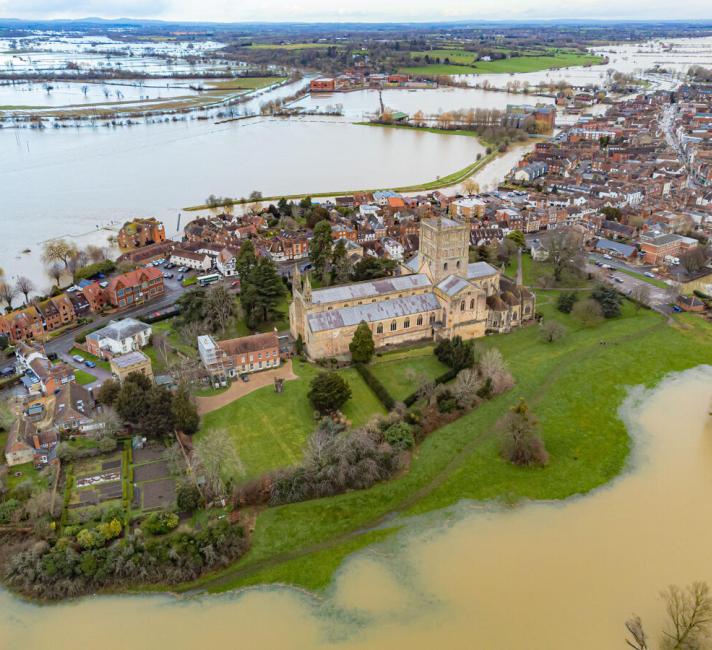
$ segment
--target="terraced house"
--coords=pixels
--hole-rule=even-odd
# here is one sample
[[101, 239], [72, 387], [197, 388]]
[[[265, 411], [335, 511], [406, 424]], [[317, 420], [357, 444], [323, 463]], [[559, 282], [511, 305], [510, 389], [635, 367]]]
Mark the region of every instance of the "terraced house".
[[481, 337], [488, 331], [505, 332], [535, 318], [535, 295], [520, 284], [502, 276], [500, 271], [484, 262], [468, 263], [470, 225], [464, 222], [442, 217], [421, 220], [419, 253], [400, 268], [400, 276], [321, 289], [312, 289], [309, 277], [302, 278], [296, 269], [293, 278], [294, 299], [290, 306], [290, 326], [293, 337], [301, 336], [308, 354], [313, 358], [346, 354], [355, 329], [362, 320], [369, 324], [377, 348], [427, 339], [436, 340], [459, 335], [465, 338]]

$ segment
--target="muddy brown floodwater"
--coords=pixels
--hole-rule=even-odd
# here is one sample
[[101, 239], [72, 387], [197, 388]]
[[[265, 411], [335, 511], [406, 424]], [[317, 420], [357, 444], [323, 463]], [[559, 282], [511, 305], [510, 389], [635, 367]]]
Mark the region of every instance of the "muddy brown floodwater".
[[653, 390], [633, 389], [620, 412], [636, 443], [628, 471], [616, 481], [586, 496], [559, 503], [532, 503], [504, 509], [469, 503], [415, 522], [395, 539], [347, 560], [323, 599], [282, 587], [265, 587], [222, 596], [204, 596], [181, 600], [166, 597], [101, 597], [39, 608], [0, 591], [0, 649], [24, 650], [190, 648], [245, 648], [450, 649], [602, 650], [625, 647], [623, 622], [634, 612], [641, 615], [653, 637], [660, 633], [664, 606], [657, 593], [668, 585], [712, 579], [712, 434], [709, 413], [712, 390], [712, 367], [702, 367], [670, 377]]

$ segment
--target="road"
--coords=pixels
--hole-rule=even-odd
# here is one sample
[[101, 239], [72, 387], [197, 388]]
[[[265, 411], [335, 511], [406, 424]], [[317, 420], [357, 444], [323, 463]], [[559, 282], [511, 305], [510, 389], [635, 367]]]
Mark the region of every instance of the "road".
[[[75, 338], [84, 332], [104, 326], [110, 321], [118, 318], [135, 317], [173, 305], [187, 289], [174, 279], [165, 279], [164, 284], [166, 291], [164, 295], [158, 299], [132, 308], [110, 314], [97, 317], [88, 324], [67, 331], [51, 339], [44, 345], [47, 353], [54, 353], [66, 360], [66, 354], [74, 345]], [[91, 369], [71, 361], [71, 365], [96, 376], [98, 380], [102, 379], [104, 371], [98, 368]], [[14, 361], [10, 359], [0, 364], [0, 370], [14, 365]]]

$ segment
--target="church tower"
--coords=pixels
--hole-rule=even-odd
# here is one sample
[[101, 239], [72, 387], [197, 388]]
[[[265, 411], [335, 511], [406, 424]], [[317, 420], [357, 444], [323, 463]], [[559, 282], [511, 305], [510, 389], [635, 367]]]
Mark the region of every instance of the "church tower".
[[419, 255], [419, 265], [429, 276], [432, 282], [436, 284], [449, 275], [467, 276], [467, 267], [469, 256], [469, 248], [470, 230], [468, 224], [445, 217], [422, 219], [420, 230]]

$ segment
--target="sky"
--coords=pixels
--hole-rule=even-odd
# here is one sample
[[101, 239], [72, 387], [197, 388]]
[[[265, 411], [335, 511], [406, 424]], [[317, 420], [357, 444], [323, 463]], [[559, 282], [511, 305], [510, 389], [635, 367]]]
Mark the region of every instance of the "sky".
[[712, 19], [712, 2], [708, 0], [680, 0], [674, 3], [674, 13], [670, 0], [536, 0], [393, 0], [257, 0], [0, 0], [0, 17], [42, 19], [98, 17], [223, 22], [284, 22], [288, 21], [311, 22], [357, 22], [481, 20], [562, 19]]

